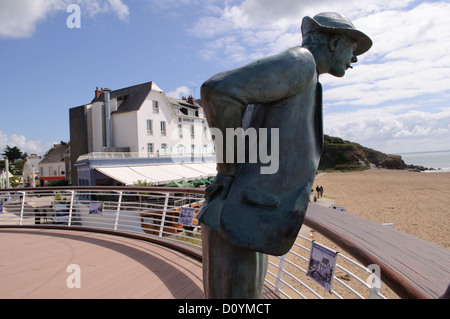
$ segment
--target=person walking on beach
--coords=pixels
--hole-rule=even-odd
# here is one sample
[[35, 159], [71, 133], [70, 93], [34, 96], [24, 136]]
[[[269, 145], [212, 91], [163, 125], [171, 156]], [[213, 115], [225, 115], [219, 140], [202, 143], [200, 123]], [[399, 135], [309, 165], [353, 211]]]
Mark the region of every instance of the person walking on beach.
[[320, 197], [323, 197], [323, 186], [320, 186]]
[[320, 188], [318, 185], [316, 186], [317, 198], [320, 198], [321, 193], [320, 192]]

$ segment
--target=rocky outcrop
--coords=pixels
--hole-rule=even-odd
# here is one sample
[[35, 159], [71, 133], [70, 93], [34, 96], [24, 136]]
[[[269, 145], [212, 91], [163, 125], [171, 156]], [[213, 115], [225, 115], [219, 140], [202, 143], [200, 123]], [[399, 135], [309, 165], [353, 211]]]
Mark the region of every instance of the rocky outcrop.
[[422, 166], [406, 165], [400, 155], [395, 155], [387, 154], [365, 147], [353, 142], [346, 141], [340, 138], [326, 135], [324, 137], [324, 146], [319, 166], [319, 170], [325, 170], [329, 169], [350, 171], [355, 170], [363, 170], [371, 168], [376, 168], [397, 169], [402, 170], [406, 169], [416, 171], [430, 170]]

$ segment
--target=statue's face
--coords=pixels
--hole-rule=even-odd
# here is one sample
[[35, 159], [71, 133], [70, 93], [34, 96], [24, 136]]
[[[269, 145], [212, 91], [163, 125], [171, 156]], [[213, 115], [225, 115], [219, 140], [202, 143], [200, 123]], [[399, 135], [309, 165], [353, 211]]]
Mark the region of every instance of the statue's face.
[[333, 57], [332, 62], [329, 73], [335, 76], [339, 77], [343, 77], [347, 69], [351, 67], [351, 63], [356, 63], [357, 59], [354, 53], [355, 48], [356, 50], [357, 45], [355, 41], [351, 39], [343, 37], [338, 38], [333, 40], [332, 39], [330, 45], [333, 49]]

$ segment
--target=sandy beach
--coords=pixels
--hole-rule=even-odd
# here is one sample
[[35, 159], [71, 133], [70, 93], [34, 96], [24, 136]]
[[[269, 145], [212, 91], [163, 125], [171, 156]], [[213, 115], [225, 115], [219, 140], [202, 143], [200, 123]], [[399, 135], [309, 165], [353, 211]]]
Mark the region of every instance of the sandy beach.
[[317, 203], [328, 206], [332, 203], [336, 206], [346, 206], [348, 213], [360, 216], [379, 223], [393, 223], [394, 228], [444, 247], [450, 249], [450, 173], [422, 173], [399, 170], [371, 169], [366, 171], [356, 172], [345, 172], [319, 173], [314, 184], [314, 190], [318, 184], [324, 188], [323, 198], [319, 199]]

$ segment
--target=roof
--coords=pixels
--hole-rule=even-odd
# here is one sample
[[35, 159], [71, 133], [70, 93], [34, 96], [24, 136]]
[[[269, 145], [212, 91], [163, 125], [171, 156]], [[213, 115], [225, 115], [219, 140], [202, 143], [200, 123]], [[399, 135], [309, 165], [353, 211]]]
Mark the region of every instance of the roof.
[[56, 145], [53, 149], [49, 151], [46, 155], [39, 163], [39, 164], [52, 163], [63, 162], [64, 160], [64, 155], [68, 149], [68, 145]]
[[[142, 84], [132, 86], [116, 90], [110, 92], [110, 99], [117, 98], [118, 101], [123, 100], [119, 108], [115, 113], [123, 113], [135, 111], [138, 111], [152, 89], [153, 82], [147, 82]], [[91, 103], [104, 101], [104, 93], [101, 93], [98, 97], [94, 98]]]
[[217, 173], [215, 163], [186, 163], [182, 164], [169, 164], [147, 165], [123, 166], [97, 167], [94, 169], [109, 177], [126, 185], [133, 185], [139, 181], [145, 181], [153, 183], [156, 185], [164, 185], [173, 181], [179, 182], [185, 180], [193, 180], [197, 178], [201, 178], [215, 176]]
[[185, 107], [190, 108], [196, 110], [200, 107], [195, 101], [194, 104], [192, 104], [185, 100], [171, 97], [167, 97], [168, 101], [173, 105], [171, 106], [180, 107]]

